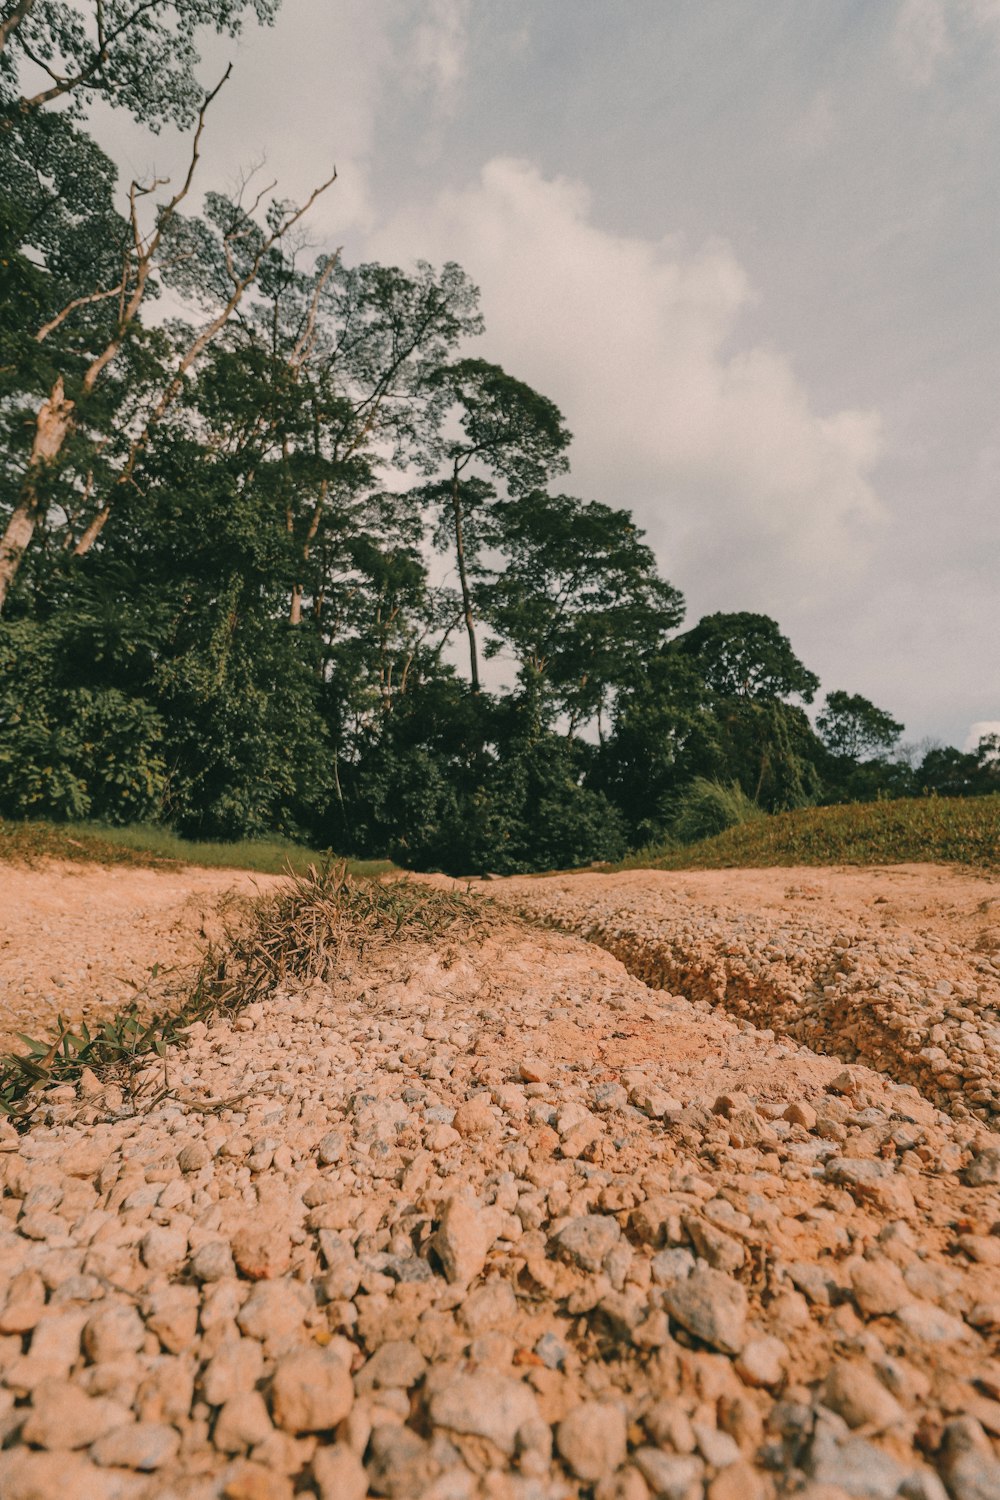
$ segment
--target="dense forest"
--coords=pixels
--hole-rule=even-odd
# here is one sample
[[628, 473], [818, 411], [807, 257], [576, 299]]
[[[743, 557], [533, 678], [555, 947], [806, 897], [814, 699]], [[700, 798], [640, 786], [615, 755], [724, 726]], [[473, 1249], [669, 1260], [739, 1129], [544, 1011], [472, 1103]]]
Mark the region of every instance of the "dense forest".
[[[769, 616], [732, 611], [685, 625], [682, 594], [664, 578], [620, 496], [580, 498], [562, 491], [571, 437], [555, 402], [491, 361], [476, 288], [459, 266], [352, 264], [308, 246], [307, 212], [320, 193], [337, 193], [333, 174], [301, 205], [285, 202], [251, 172], [236, 194], [201, 189], [197, 163], [213, 100], [196, 82], [198, 27], [235, 35], [245, 19], [268, 21], [273, 0], [118, 0], [87, 7], [26, 0], [5, 6], [0, 34], [0, 531], [0, 815], [168, 824], [188, 836], [241, 837], [278, 832], [346, 853], [389, 854], [413, 868], [508, 871], [579, 864], [668, 837], [693, 839], [763, 810], [926, 792], [968, 794], [1000, 789], [994, 741], [969, 755], [943, 746], [900, 751], [901, 724], [859, 695], [832, 690], [809, 718], [820, 684]], [[176, 181], [124, 182], [85, 126], [96, 98], [149, 125], [189, 132], [189, 170]]]

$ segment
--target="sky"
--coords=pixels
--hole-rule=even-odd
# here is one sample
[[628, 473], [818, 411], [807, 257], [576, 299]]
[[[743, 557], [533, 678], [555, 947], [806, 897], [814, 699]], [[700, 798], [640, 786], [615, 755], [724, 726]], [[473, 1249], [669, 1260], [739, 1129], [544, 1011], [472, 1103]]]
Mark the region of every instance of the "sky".
[[[221, 188], [253, 162], [298, 200], [336, 164], [339, 179], [308, 221], [317, 252], [340, 246], [346, 260], [460, 262], [480, 288], [488, 331], [469, 352], [496, 361], [558, 403], [574, 436], [564, 490], [633, 510], [669, 579], [686, 595], [689, 623], [714, 610], [770, 613], [827, 690], [860, 692], [905, 722], [908, 742], [929, 737], [961, 745], [1000, 722], [1000, 0], [446, 0], [285, 0], [274, 27], [205, 44], [202, 76], [213, 83], [231, 58], [235, 70], [208, 117], [201, 184]], [[127, 175], [177, 167], [182, 143], [141, 133], [120, 113], [98, 114], [93, 129]]]

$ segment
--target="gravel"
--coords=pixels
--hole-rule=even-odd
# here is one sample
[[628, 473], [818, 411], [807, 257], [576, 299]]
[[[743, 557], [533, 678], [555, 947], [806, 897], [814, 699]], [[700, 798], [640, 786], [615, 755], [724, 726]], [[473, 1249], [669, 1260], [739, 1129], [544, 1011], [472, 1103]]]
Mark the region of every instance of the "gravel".
[[[994, 1242], [1000, 1243], [1000, 1198], [990, 1164], [1000, 1143], [976, 1115], [960, 1115], [870, 1069], [788, 1043], [788, 1028], [756, 1028], [678, 992], [648, 988], [609, 954], [579, 938], [510, 923], [465, 946], [399, 948], [205, 1025], [153, 1070], [137, 1112], [87, 1085], [52, 1096], [25, 1137], [0, 1126], [0, 1490], [5, 1500], [292, 1500], [359, 1500], [366, 1494], [416, 1500], [774, 1500], [778, 1496], [993, 1500], [1000, 1448], [1000, 1370]], [[554, 881], [534, 885], [547, 908], [560, 898]]]

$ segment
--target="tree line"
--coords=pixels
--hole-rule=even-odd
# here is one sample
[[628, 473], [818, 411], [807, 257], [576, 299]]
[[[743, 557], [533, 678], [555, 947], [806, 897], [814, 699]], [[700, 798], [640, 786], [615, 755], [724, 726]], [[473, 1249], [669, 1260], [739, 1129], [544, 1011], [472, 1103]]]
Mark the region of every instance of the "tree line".
[[[245, 837], [277, 832], [349, 853], [390, 855], [416, 868], [520, 870], [610, 858], [670, 835], [697, 836], [732, 816], [733, 796], [768, 812], [823, 801], [931, 791], [961, 794], [997, 789], [995, 743], [970, 756], [938, 747], [900, 756], [901, 725], [861, 696], [830, 692], [813, 725], [806, 712], [820, 685], [767, 615], [718, 613], [682, 630], [684, 607], [626, 507], [562, 492], [571, 435], [554, 401], [470, 349], [484, 331], [477, 290], [459, 266], [355, 264], [310, 249], [304, 224], [312, 203], [335, 186], [333, 169], [302, 204], [289, 203], [251, 172], [233, 193], [208, 191], [194, 213], [200, 152], [219, 85], [205, 93], [195, 78], [199, 27], [234, 35], [249, 16], [268, 23], [274, 0], [110, 0], [79, 8], [47, 0], [5, 6], [0, 45], [0, 814], [167, 823], [190, 837]], [[151, 126], [187, 129], [191, 153], [180, 180], [125, 183], [85, 127], [95, 97]], [[485, 663], [500, 657], [514, 685], [499, 691]]]

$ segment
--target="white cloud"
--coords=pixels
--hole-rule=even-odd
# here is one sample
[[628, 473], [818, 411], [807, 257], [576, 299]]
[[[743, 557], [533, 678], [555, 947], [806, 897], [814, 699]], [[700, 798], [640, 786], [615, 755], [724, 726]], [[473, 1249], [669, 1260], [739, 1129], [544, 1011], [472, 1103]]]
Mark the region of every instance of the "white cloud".
[[903, 0], [897, 16], [892, 38], [893, 51], [898, 65], [904, 77], [917, 86], [923, 86], [930, 82], [943, 58], [950, 52], [952, 46], [948, 18], [944, 0]]
[[933, 80], [945, 59], [961, 44], [974, 47], [982, 46], [983, 34], [996, 45], [1000, 47], [1000, 0], [902, 0], [892, 35], [892, 48], [899, 69], [908, 81], [917, 86], [926, 86]]
[[994, 734], [1000, 735], [1000, 720], [986, 720], [972, 723], [969, 727], [969, 731], [963, 746], [963, 750], [968, 753], [976, 750], [981, 739], [986, 736]]
[[674, 580], [703, 594], [717, 589], [717, 571], [725, 567], [728, 607], [773, 607], [775, 613], [830, 594], [842, 573], [863, 561], [868, 536], [883, 514], [869, 475], [880, 451], [880, 419], [870, 410], [818, 415], [784, 353], [763, 345], [739, 347], [739, 317], [754, 295], [733, 250], [718, 240], [691, 251], [674, 237], [655, 241], [606, 233], [591, 221], [589, 193], [576, 181], [546, 178], [530, 163], [500, 158], [487, 163], [478, 180], [463, 190], [447, 190], [400, 216], [374, 239], [375, 255], [409, 258], [417, 245], [429, 260], [457, 259], [481, 287], [488, 331], [481, 350], [557, 401], [574, 433], [572, 483], [581, 493], [634, 509]]
[[417, 68], [429, 84], [439, 108], [448, 109], [453, 102], [456, 89], [465, 73], [469, 0], [425, 0], [422, 13], [416, 21], [408, 49], [408, 62]]

